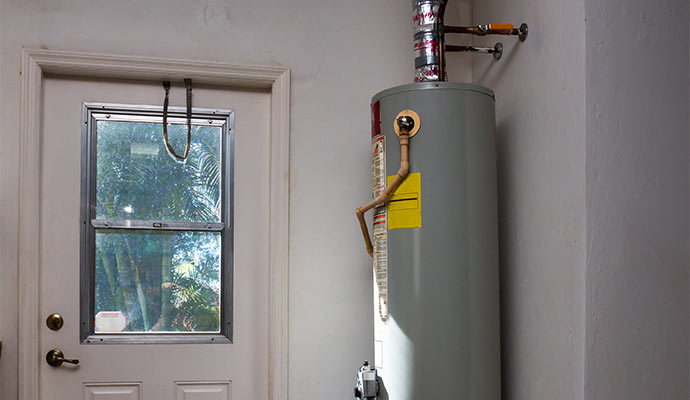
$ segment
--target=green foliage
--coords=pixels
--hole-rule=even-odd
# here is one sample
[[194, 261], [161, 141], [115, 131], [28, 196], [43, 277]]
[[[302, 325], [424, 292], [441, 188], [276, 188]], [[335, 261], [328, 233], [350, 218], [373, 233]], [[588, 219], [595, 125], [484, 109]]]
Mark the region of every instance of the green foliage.
[[[127, 331], [218, 331], [220, 326], [220, 234], [208, 232], [164, 232], [110, 230], [96, 232], [96, 276], [95, 311], [123, 310], [128, 318]], [[96, 214], [98, 219], [220, 222], [221, 202], [221, 128], [208, 126], [194, 126], [192, 133], [192, 144], [188, 160], [183, 165], [168, 155], [162, 137], [161, 124], [112, 121], [99, 121], [97, 128], [97, 147]], [[186, 126], [172, 124], [169, 128], [170, 143], [177, 149], [183, 149], [186, 141]]]

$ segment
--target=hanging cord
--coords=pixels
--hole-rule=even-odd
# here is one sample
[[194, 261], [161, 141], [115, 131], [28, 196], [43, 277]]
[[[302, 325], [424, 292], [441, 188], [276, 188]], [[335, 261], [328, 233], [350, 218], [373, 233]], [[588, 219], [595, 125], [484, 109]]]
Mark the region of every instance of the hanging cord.
[[168, 139], [167, 124], [168, 109], [169, 101], [170, 81], [164, 81], [163, 85], [165, 92], [165, 96], [163, 108], [163, 134], [164, 140], [168, 153], [178, 161], [183, 162], [188, 158], [191, 142], [191, 130], [192, 108], [192, 83], [191, 79], [183, 79], [186, 86], [186, 104], [187, 130], [187, 141], [184, 154], [183, 156], [178, 155], [170, 144]]

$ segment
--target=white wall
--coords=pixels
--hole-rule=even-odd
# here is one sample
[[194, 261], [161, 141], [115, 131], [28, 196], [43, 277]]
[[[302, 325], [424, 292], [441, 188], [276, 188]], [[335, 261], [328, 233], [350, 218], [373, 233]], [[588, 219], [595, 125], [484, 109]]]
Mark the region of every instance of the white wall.
[[585, 195], [584, 5], [582, 1], [493, 0], [473, 2], [474, 23], [507, 22], [514, 23], [529, 22], [530, 36], [523, 44], [513, 37], [496, 37], [476, 38], [475, 43], [493, 46], [498, 40], [505, 44], [504, 56], [499, 62], [487, 55], [476, 55], [474, 59], [473, 80], [491, 88], [496, 92], [499, 190], [499, 217], [502, 300], [503, 393], [506, 400], [583, 400], [584, 327]]
[[688, 154], [689, 138], [688, 111], [688, 0], [668, 0], [652, 2], [643, 0], [619, 1], [585, 0], [586, 13], [587, 193], [586, 348], [586, 399], [688, 399], [688, 333], [690, 310], [688, 306], [688, 224], [690, 199], [688, 195]]
[[[576, 1], [498, 0], [473, 2], [474, 22], [530, 22], [530, 39], [520, 45], [509, 39], [504, 59], [498, 62], [476, 56], [473, 66], [473, 79], [496, 90], [499, 143], [499, 177], [503, 323], [504, 391], [506, 399], [688, 399], [688, 295], [689, 198], [688, 193], [688, 1]], [[474, 40], [492, 45], [498, 38]]]
[[[1, 74], [0, 177], [0, 236], [0, 339], [4, 340], [0, 397], [4, 400], [16, 399], [16, 346], [17, 208], [18, 129], [20, 54], [22, 46], [255, 64], [284, 65], [292, 69], [290, 285], [290, 394], [292, 399], [350, 399], [355, 371], [363, 359], [373, 357], [371, 262], [364, 250], [353, 209], [370, 198], [369, 100], [374, 93], [390, 86], [411, 82], [413, 75], [411, 8], [410, 1], [390, 0], [313, 1], [227, 0], [118, 0], [47, 0], [23, 1], [1, 0], [0, 39]], [[455, 80], [469, 80], [469, 57], [453, 54], [449, 74]], [[450, 22], [458, 22], [461, 11], [468, 19], [470, 0], [456, 2], [447, 14]]]

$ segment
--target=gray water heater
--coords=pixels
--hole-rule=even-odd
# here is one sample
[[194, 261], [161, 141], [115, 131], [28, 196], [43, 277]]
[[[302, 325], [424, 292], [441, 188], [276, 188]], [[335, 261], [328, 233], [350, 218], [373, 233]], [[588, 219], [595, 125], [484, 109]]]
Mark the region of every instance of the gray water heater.
[[400, 185], [388, 195], [386, 203], [375, 207], [371, 236], [373, 245], [375, 308], [375, 368], [379, 377], [379, 399], [404, 400], [433, 399], [500, 400], [500, 345], [496, 157], [494, 96], [491, 90], [478, 85], [437, 81], [398, 86], [379, 93], [372, 98], [372, 181], [375, 198], [390, 184], [401, 164], [400, 118], [407, 118], [409, 141], [409, 171]]
[[[524, 43], [530, 30], [525, 22], [518, 29], [512, 24], [482, 24], [474, 26], [448, 26], [443, 21], [448, 0], [413, 0], [414, 52], [414, 84], [393, 87], [376, 94], [371, 101], [372, 201], [355, 209], [367, 251], [373, 259], [375, 322], [374, 363], [364, 362], [357, 373], [354, 395], [360, 399], [398, 400], [438, 399], [443, 400], [501, 400], [498, 238], [495, 119], [495, 99], [492, 91], [479, 85], [447, 82], [445, 52], [489, 53], [497, 62], [503, 54], [503, 44], [487, 47], [446, 44], [446, 34], [497, 35], [515, 36]], [[364, 214], [373, 210], [373, 229]]]

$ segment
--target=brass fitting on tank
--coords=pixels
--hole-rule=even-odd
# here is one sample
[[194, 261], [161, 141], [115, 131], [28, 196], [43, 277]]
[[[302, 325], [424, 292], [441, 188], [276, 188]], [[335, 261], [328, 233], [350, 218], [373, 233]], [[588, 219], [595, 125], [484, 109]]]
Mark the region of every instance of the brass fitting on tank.
[[409, 137], [415, 136], [419, 130], [421, 123], [419, 115], [414, 111], [409, 109], [405, 109], [398, 113], [393, 123], [394, 132], [399, 136], [403, 135], [405, 131]]
[[398, 117], [396, 121], [400, 131], [401, 136], [403, 134], [407, 135], [411, 132], [415, 125], [414, 120], [413, 118], [409, 116], [404, 115], [399, 117]]

